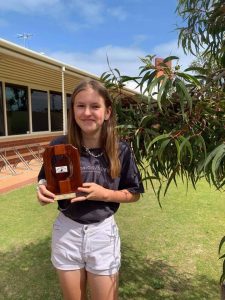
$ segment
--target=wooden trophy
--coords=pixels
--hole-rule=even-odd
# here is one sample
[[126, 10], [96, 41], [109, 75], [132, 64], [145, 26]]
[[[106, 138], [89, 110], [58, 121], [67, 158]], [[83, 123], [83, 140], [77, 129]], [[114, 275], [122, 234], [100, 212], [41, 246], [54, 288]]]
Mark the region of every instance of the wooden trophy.
[[81, 173], [80, 168], [80, 159], [78, 149], [70, 144], [58, 144], [60, 145], [51, 146], [47, 146], [43, 154], [43, 159], [44, 167], [47, 183], [47, 189], [52, 192], [56, 195], [55, 200], [59, 200], [70, 199], [76, 197], [76, 192], [78, 187], [82, 185]]

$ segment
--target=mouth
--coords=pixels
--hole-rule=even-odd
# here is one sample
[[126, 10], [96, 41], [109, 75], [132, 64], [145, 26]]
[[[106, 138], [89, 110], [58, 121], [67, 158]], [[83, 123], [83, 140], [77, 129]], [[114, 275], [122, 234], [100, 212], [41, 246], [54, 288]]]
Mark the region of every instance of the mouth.
[[85, 124], [93, 123], [96, 121], [92, 119], [85, 119], [81, 121]]
[[82, 119], [83, 122], [87, 122], [92, 121], [93, 123], [94, 119]]

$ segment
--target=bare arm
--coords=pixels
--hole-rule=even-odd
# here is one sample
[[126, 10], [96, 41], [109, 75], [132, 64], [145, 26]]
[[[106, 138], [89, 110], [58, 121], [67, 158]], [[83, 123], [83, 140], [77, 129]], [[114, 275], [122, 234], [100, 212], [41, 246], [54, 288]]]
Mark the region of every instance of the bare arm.
[[84, 196], [80, 196], [72, 199], [71, 202], [74, 202], [88, 200], [95, 200], [107, 202], [126, 203], [134, 202], [138, 200], [140, 198], [140, 194], [133, 194], [127, 190], [126, 189], [122, 190], [113, 190], [107, 189], [95, 183], [84, 183], [83, 186], [78, 188], [79, 191], [84, 193]]
[[107, 201], [113, 202], [124, 203], [135, 202], [139, 200], [140, 196], [140, 194], [133, 194], [129, 192], [129, 191], [125, 189], [124, 190], [120, 190], [114, 191], [116, 190], [110, 190], [108, 189], [106, 193], [106, 196], [104, 201], [109, 202]]

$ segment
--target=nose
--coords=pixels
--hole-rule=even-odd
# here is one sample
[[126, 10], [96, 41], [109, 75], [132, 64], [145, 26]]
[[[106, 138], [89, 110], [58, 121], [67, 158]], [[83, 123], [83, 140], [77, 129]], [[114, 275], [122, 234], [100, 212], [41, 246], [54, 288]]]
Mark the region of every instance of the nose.
[[91, 113], [90, 107], [88, 106], [86, 106], [84, 112], [85, 115], [90, 115]]

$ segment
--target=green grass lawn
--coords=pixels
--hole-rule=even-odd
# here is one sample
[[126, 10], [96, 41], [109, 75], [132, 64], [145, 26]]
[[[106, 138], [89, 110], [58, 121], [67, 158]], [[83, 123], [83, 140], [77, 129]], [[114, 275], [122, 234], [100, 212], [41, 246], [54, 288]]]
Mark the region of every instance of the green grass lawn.
[[[222, 264], [218, 259], [218, 245], [224, 233], [225, 217], [224, 194], [211, 188], [203, 181], [198, 186], [196, 191], [189, 187], [188, 194], [181, 183], [177, 189], [174, 185], [162, 201], [162, 210], [150, 188], [141, 199], [136, 203], [121, 205], [120, 209], [116, 216], [122, 240], [122, 265], [120, 275], [120, 299], [135, 300], [147, 299], [151, 300], [172, 299], [214, 300], [220, 299], [219, 288], [219, 280]], [[50, 262], [50, 236], [52, 224], [57, 213], [56, 204], [40, 207], [36, 200], [34, 186], [32, 185], [0, 196], [0, 300], [27, 300], [31, 299], [50, 300], [62, 299], [55, 272]]]

